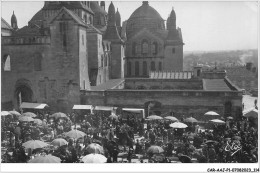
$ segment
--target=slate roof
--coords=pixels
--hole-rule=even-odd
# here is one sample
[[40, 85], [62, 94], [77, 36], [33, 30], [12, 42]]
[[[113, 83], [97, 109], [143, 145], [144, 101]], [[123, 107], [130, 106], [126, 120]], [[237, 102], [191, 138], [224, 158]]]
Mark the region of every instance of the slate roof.
[[13, 29], [2, 17], [1, 19], [1, 27], [2, 29], [13, 30]]
[[110, 89], [112, 89], [118, 85], [125, 80], [123, 79], [113, 79], [111, 80], [110, 80], [105, 83], [101, 84], [97, 86], [91, 86], [91, 90], [94, 91], [100, 91]]
[[81, 25], [86, 26], [86, 25], [81, 18], [72, 11], [66, 8], [67, 7], [62, 7], [56, 16], [53, 17], [53, 19], [51, 19], [50, 23], [52, 23], [55, 19], [61, 12], [61, 11], [65, 10], [77, 23]]
[[95, 33], [102, 34], [102, 32], [98, 29], [92, 25], [90, 24], [86, 24], [87, 26], [87, 32], [90, 33]]
[[29, 26], [24, 26], [24, 27], [19, 29], [15, 32], [14, 33], [13, 35], [16, 36], [31, 36], [42, 35], [40, 29], [40, 27], [34, 24]]
[[203, 81], [203, 89], [206, 91], [231, 91], [231, 90], [228, 86], [224, 79], [202, 79]]

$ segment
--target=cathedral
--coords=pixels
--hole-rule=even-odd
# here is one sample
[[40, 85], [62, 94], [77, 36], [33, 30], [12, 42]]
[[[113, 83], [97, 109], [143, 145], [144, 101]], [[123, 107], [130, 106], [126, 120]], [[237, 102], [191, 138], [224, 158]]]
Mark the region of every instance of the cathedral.
[[87, 1], [46, 1], [41, 9], [32, 17], [27, 26], [20, 28], [14, 12], [11, 18], [11, 25], [1, 18], [1, 43], [2, 57], [1, 102], [3, 110], [19, 109], [21, 102], [45, 103], [49, 105], [51, 111], [71, 112], [73, 105], [77, 104], [123, 108], [135, 108], [144, 109], [146, 116], [150, 114], [163, 115], [169, 113], [173, 115], [186, 115], [195, 113], [199, 116], [208, 111], [215, 111], [226, 116], [239, 116], [242, 112], [242, 91], [226, 77], [226, 72], [217, 70], [206, 71], [196, 65], [192, 71], [183, 71], [183, 42], [181, 29], [176, 26], [176, 15], [174, 9], [170, 12], [166, 22], [154, 8], [146, 1], [142, 2], [126, 21], [121, 22], [120, 12], [111, 1], [107, 12], [105, 6], [105, 2]]
[[1, 34], [2, 44], [2, 108], [18, 108], [21, 102], [38, 102], [47, 103], [61, 110], [80, 102], [80, 91], [85, 90], [89, 90], [114, 79], [120, 79], [132, 77], [149, 77], [150, 71], [178, 71], [182, 70], [183, 64], [183, 43], [180, 29], [176, 27], [176, 16], [173, 9], [167, 21], [167, 28], [165, 28], [164, 21], [158, 12], [145, 0], [139, 8], [135, 10], [128, 20], [123, 22], [123, 26], [121, 26], [121, 17], [117, 8], [117, 12], [112, 2], [111, 2], [106, 13], [105, 2], [89, 1], [45, 1], [43, 7], [32, 17], [27, 26], [18, 29], [18, 22], [14, 13], [11, 17], [11, 25], [1, 18], [2, 30]]

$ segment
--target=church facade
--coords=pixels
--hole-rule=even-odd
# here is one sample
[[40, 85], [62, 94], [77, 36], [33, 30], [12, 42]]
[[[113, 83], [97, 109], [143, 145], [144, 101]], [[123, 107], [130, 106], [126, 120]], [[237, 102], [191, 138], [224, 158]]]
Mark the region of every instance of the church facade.
[[111, 78], [119, 78], [123, 77], [124, 73], [118, 73], [118, 69], [124, 59], [124, 43], [121, 39], [118, 33], [120, 26], [116, 26], [116, 14], [113, 2], [110, 5], [108, 14], [105, 10], [105, 2], [100, 3], [92, 1], [46, 1], [42, 9], [37, 12], [28, 23], [28, 25], [18, 29], [18, 22], [14, 13], [11, 18], [11, 26], [3, 19], [1, 20], [2, 26], [1, 38], [2, 42], [1, 48], [2, 50], [2, 96], [2, 108], [6, 110], [15, 108], [18, 109], [21, 102], [30, 102], [47, 103], [53, 110], [69, 112], [74, 104], [80, 104], [80, 90], [90, 90], [92, 86], [98, 85], [105, 82]]

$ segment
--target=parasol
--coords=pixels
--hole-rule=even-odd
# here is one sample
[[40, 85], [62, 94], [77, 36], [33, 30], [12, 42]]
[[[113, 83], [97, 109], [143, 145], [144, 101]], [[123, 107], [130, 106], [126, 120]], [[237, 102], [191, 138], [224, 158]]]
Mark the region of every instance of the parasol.
[[170, 124], [170, 127], [175, 128], [185, 128], [189, 127], [185, 124], [180, 122], [177, 122]]
[[107, 158], [104, 156], [100, 154], [89, 154], [85, 156], [82, 158], [82, 161], [85, 163], [103, 163], [107, 162]]
[[152, 116], [148, 116], [147, 119], [152, 120], [159, 120], [164, 119], [162, 117], [155, 115], [150, 115]]
[[69, 137], [72, 138], [77, 139], [82, 137], [86, 135], [84, 132], [77, 130], [72, 130], [68, 132], [64, 135]]
[[177, 117], [167, 116], [163, 118], [165, 119], [173, 121], [180, 121], [176, 118]]
[[209, 120], [213, 123], [218, 124], [225, 124], [225, 122], [221, 120], [217, 119]]
[[204, 115], [214, 116], [218, 116], [219, 114], [213, 111], [208, 111], [210, 112], [206, 112]]
[[36, 123], [38, 125], [42, 125], [43, 121], [42, 123], [42, 120], [38, 119], [34, 119], [34, 123]]
[[34, 121], [34, 119], [30, 117], [26, 116], [21, 116], [20, 118], [19, 116], [19, 121], [29, 122]]
[[183, 121], [186, 122], [193, 123], [198, 122], [195, 118], [191, 117], [187, 118]]
[[42, 156], [38, 156], [33, 159], [28, 162], [30, 163], [60, 163], [61, 161], [61, 159], [52, 155], [40, 155]]
[[162, 153], [165, 151], [159, 146], [154, 146], [156, 145], [149, 147], [147, 151], [147, 153], [157, 154]]
[[17, 116], [21, 116], [21, 114], [19, 112], [15, 111], [9, 111], [10, 114]]
[[233, 117], [229, 116], [228, 115], [227, 119], [231, 120], [235, 119]]
[[1, 117], [2, 116], [12, 115], [7, 111], [2, 111], [1, 113]]
[[32, 150], [38, 148], [43, 148], [47, 146], [48, 144], [42, 141], [38, 140], [32, 140], [28, 141], [22, 144], [22, 146], [24, 146], [26, 148], [31, 148]]
[[31, 112], [27, 112], [22, 114], [24, 116], [25, 116], [33, 118], [37, 116], [37, 115]]
[[93, 144], [89, 144], [86, 149], [87, 153], [92, 154], [104, 154], [104, 150], [103, 147], [96, 143], [91, 143]]
[[61, 112], [56, 112], [58, 113], [55, 113], [49, 116], [56, 119], [61, 118], [69, 118], [66, 116], [67, 115]]
[[54, 139], [51, 143], [51, 145], [58, 146], [59, 147], [65, 145], [69, 144], [68, 143], [65, 139], [61, 138], [56, 138], [58, 139]]

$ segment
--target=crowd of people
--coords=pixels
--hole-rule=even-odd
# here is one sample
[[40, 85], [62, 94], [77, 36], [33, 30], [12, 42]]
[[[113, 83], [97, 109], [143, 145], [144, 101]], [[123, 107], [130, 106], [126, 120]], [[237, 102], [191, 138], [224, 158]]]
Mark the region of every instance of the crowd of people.
[[[82, 162], [81, 158], [85, 155], [90, 154], [87, 148], [90, 144], [95, 143], [101, 146], [103, 150], [100, 154], [103, 154], [107, 159], [107, 163], [126, 162], [131, 162], [136, 159], [141, 163], [147, 162], [152, 163], [165, 163], [178, 162], [189, 163], [193, 162], [204, 163], [254, 163], [258, 161], [258, 131], [247, 118], [242, 117], [239, 119], [226, 119], [224, 125], [212, 124], [210, 129], [202, 129], [205, 124], [193, 123], [186, 123], [189, 127], [185, 129], [176, 129], [170, 127], [171, 121], [167, 120], [149, 120], [142, 118], [138, 118], [133, 114], [128, 114], [125, 119], [122, 116], [112, 117], [103, 112], [98, 112], [82, 116], [72, 113], [63, 118], [54, 118], [47, 114], [39, 114], [34, 118], [42, 120], [41, 125], [34, 122], [23, 122], [19, 121], [19, 117], [13, 116], [2, 118], [2, 123], [1, 130], [2, 136], [1, 140], [2, 144], [7, 150], [2, 156], [2, 162], [7, 163], [26, 163], [32, 158], [41, 154], [50, 154], [60, 158], [62, 163], [77, 163]], [[24, 148], [22, 144], [30, 140], [40, 140], [49, 143], [58, 138], [64, 138], [69, 144], [58, 147], [50, 146], [33, 150]], [[70, 132], [73, 128], [85, 133], [85, 136], [77, 139], [66, 136], [66, 132]], [[152, 146], [157, 146], [163, 150], [157, 153], [148, 149]], [[184, 119], [179, 120], [184, 122]]]

